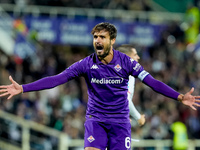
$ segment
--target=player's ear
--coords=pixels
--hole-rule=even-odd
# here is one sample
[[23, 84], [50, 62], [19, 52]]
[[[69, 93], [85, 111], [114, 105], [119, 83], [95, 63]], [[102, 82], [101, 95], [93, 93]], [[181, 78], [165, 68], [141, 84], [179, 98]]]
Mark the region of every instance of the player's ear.
[[111, 40], [111, 45], [115, 45], [114, 44], [116, 40], [115, 38]]

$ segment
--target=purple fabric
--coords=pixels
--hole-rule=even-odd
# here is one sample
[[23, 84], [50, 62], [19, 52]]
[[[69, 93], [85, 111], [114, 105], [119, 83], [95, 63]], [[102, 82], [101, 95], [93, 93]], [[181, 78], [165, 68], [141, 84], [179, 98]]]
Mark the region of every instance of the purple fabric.
[[166, 96], [174, 99], [177, 100], [178, 96], [180, 93], [177, 92], [167, 85], [162, 82], [155, 79], [149, 74], [149, 75], [144, 78], [143, 83], [144, 83], [150, 87], [155, 91]]
[[[160, 81], [156, 80], [145, 71], [141, 65], [137, 62], [131, 59], [126, 55], [115, 50], [113, 50], [114, 54], [112, 55], [114, 56], [112, 60], [109, 64], [105, 65], [100, 61], [98, 59], [95, 53], [73, 64], [61, 73], [57, 75], [44, 78], [34, 82], [28, 84], [22, 85], [24, 92], [35, 91], [53, 88], [54, 87], [63, 84], [68, 81], [77, 77], [84, 76], [88, 89], [88, 101], [86, 115], [86, 119], [90, 119], [95, 121], [119, 123], [129, 123], [129, 110], [127, 98], [129, 75], [135, 76], [133, 77], [138, 78], [147, 85], [149, 86], [155, 91], [176, 100], [179, 94], [171, 88]], [[89, 116], [93, 116], [92, 118]]]
[[57, 86], [63, 84], [68, 81], [68, 79], [66, 73], [67, 72], [63, 72], [59, 74], [54, 76], [46, 77], [31, 83], [22, 85], [23, 89], [23, 92], [38, 91], [38, 90], [49, 89]]
[[99, 122], [87, 119], [85, 123], [85, 130], [84, 143], [84, 147], [94, 147], [103, 150], [107, 149], [106, 148], [106, 146], [108, 150], [130, 150], [131, 148], [131, 126], [130, 122], [128, 123], [115, 123]]
[[142, 66], [138, 63], [126, 55], [115, 50], [114, 51], [114, 56], [112, 60], [109, 64], [105, 65], [100, 61], [98, 59], [95, 53], [94, 53], [87, 57], [73, 64], [66, 69], [61, 74], [44, 78], [35, 82], [23, 85], [24, 92], [35, 91], [53, 88], [53, 87], [57, 86], [77, 77], [84, 76], [88, 89], [88, 101], [86, 114], [86, 118], [89, 118], [92, 114], [92, 119], [96, 121], [107, 122], [126, 123], [130, 123], [129, 116], [129, 110], [127, 96], [128, 87], [127, 89], [129, 75], [133, 75], [134, 77], [138, 77], [142, 72], [144, 70]]

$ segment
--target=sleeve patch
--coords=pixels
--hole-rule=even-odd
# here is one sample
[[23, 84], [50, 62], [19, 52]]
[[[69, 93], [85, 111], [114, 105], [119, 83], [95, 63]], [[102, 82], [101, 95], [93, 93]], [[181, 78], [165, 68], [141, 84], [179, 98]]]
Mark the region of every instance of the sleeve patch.
[[142, 66], [138, 63], [136, 63], [136, 65], [132, 68], [136, 71], [138, 71], [141, 67]]

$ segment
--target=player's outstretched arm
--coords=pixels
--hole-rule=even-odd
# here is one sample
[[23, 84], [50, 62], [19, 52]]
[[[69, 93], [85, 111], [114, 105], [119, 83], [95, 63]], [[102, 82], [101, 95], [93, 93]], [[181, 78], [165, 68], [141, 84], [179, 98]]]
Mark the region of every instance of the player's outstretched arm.
[[197, 109], [193, 106], [200, 107], [200, 104], [197, 103], [200, 103], [200, 96], [196, 96], [190, 95], [194, 92], [194, 88], [190, 88], [192, 89], [184, 95], [182, 94], [181, 94], [178, 96], [178, 100], [183, 103], [183, 104], [188, 106], [192, 108], [194, 110], [195, 110]]
[[23, 92], [39, 91], [40, 90], [50, 89], [62, 84], [63, 84], [68, 81], [68, 79], [66, 71], [65, 71], [61, 73], [53, 76], [45, 77], [41, 79], [35, 81], [27, 84], [20, 85], [16, 82], [13, 80], [11, 76], [9, 76], [9, 80], [10, 80], [12, 84], [8, 85], [4, 85], [0, 86], [0, 97], [1, 97], [9, 95], [10, 96], [6, 99], [10, 99], [14, 96]]
[[23, 92], [23, 89], [21, 85], [20, 85], [15, 81], [13, 79], [10, 75], [9, 78], [10, 82], [11, 80], [11, 84], [9, 85], [4, 85], [0, 86], [0, 97], [7, 96], [9, 97], [6, 99], [10, 99], [14, 96], [19, 94]]
[[183, 104], [188, 106], [194, 110], [196, 110], [195, 106], [198, 107], [200, 107], [200, 104], [197, 103], [200, 103], [200, 96], [196, 96], [190, 95], [193, 93], [194, 89], [193, 87], [189, 92], [188, 91], [185, 95], [181, 94], [170, 87], [164, 83], [155, 79], [149, 74], [148, 76], [144, 78], [143, 83], [144, 83], [150, 87], [155, 91], [166, 96], [179, 101], [183, 103]]

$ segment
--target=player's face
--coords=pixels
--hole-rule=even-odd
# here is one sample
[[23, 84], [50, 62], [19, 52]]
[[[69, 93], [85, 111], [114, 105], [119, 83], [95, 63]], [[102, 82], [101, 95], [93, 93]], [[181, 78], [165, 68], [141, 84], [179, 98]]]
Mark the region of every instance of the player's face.
[[132, 48], [132, 53], [130, 55], [131, 58], [138, 62], [140, 58], [135, 48]]
[[116, 39], [110, 40], [110, 37], [109, 32], [105, 31], [106, 30], [102, 30], [99, 32], [95, 32], [93, 36], [93, 44], [95, 51], [96, 52], [98, 57], [101, 59], [105, 58], [108, 54], [109, 55], [111, 48], [112, 50], [112, 45], [114, 44], [115, 40]]

